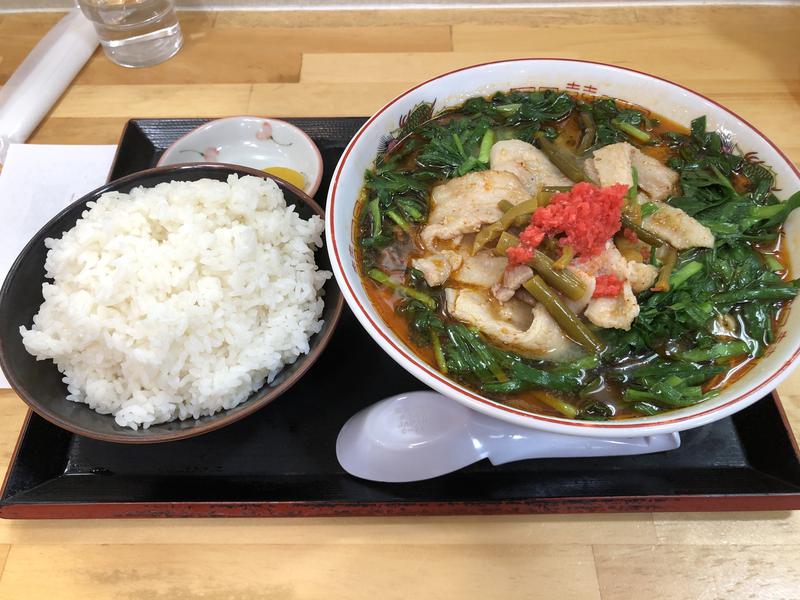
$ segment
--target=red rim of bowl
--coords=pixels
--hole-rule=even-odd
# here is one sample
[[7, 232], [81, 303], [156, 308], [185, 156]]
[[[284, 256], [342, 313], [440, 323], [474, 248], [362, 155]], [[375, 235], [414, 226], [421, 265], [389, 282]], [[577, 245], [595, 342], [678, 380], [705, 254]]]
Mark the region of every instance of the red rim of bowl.
[[[172, 163], [169, 165], [164, 165], [162, 161], [168, 152], [179, 143], [188, 137], [201, 130], [209, 129], [216, 123], [224, 121], [243, 119], [256, 119], [273, 122], [281, 123], [293, 129], [306, 139], [310, 147], [315, 151], [316, 173], [313, 183], [308, 191], [302, 189], [301, 191], [312, 198], [317, 192], [321, 183], [323, 171], [323, 160], [319, 148], [310, 136], [303, 130], [289, 122], [281, 119], [270, 117], [264, 117], [252, 115], [234, 115], [232, 116], [224, 117], [213, 119], [195, 128], [184, 134], [175, 140], [166, 148], [157, 162], [156, 167], [176, 166], [179, 164], [194, 164], [192, 163]], [[230, 164], [221, 162], [217, 163], [208, 163], [208, 161], [198, 161], [198, 163], [211, 164]], [[238, 167], [253, 168], [242, 165], [234, 165]]]
[[360, 313], [371, 325], [375, 333], [404, 358], [427, 375], [455, 392], [466, 396], [491, 408], [500, 410], [532, 420], [563, 426], [612, 431], [622, 429], [651, 428], [689, 421], [726, 409], [746, 398], [750, 398], [777, 378], [782, 377], [800, 355], [800, 347], [777, 369], [761, 383], [733, 399], [725, 403], [694, 414], [663, 420], [634, 423], [596, 423], [548, 417], [514, 409], [481, 396], [444, 377], [410, 352], [396, 343], [384, 333], [380, 325], [374, 321], [359, 300], [350, 282], [344, 275], [344, 268], [336, 240], [333, 217], [340, 175], [354, 146], [370, 125], [389, 108], [420, 87], [459, 72], [497, 64], [517, 62], [544, 61], [565, 62], [594, 65], [644, 76], [675, 86], [709, 102], [742, 122], [774, 149], [799, 179], [800, 171], [793, 163], [772, 141], [746, 120], [719, 103], [693, 90], [669, 80], [642, 71], [595, 61], [555, 58], [517, 58], [482, 63], [456, 69], [429, 79], [409, 89], [386, 104], [365, 122], [348, 145], [337, 166], [331, 183], [326, 213], [326, 225], [332, 241], [329, 247], [333, 252], [338, 270], [342, 274], [341, 278]]

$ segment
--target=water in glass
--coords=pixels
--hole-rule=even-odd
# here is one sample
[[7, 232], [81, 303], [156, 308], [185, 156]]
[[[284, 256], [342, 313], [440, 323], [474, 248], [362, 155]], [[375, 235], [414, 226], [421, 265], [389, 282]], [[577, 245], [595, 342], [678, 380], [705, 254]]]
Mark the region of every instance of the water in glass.
[[114, 62], [125, 67], [138, 67], [149, 66], [163, 62], [178, 52], [182, 44], [182, 36], [172, 0], [77, 0], [84, 14], [94, 25], [105, 53]]

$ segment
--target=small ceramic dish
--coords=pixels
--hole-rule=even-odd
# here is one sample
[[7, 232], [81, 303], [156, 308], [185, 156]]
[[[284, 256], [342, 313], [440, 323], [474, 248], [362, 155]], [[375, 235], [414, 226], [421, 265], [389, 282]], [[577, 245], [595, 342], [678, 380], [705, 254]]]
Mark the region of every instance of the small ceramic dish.
[[323, 166], [319, 149], [307, 134], [295, 126], [282, 120], [249, 116], [239, 116], [219, 119], [206, 123], [177, 140], [164, 151], [156, 166], [163, 166], [199, 162], [216, 162], [243, 166], [264, 171], [271, 175], [284, 179], [310, 196], [314, 196], [320, 185]]

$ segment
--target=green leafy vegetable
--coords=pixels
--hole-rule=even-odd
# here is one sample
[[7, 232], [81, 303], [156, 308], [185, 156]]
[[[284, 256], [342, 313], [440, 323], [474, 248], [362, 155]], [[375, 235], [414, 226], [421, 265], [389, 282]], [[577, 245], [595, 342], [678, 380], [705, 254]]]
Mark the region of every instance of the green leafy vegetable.
[[[752, 154], [738, 155], [727, 135], [707, 131], [705, 117], [693, 120], [690, 133], [655, 133], [656, 122], [635, 108], [624, 108], [611, 98], [581, 103], [562, 92], [521, 90], [468, 100], [459, 110], [435, 114], [431, 102], [415, 106], [384, 143], [375, 167], [367, 172], [358, 224], [364, 274], [396, 295], [397, 310], [407, 321], [412, 342], [430, 349], [438, 370], [487, 394], [511, 395], [522, 393], [572, 419], [603, 420], [614, 418], [621, 405], [607, 402], [609, 390], [632, 412], [647, 415], [695, 404], [715, 395], [710, 383], [742, 359], [761, 356], [775, 337], [775, 323], [786, 303], [796, 297], [800, 282], [784, 280], [787, 270], [777, 251], [781, 226], [791, 212], [800, 206], [800, 191], [781, 202], [774, 192], [775, 175]], [[417, 232], [428, 220], [430, 186], [468, 173], [487, 169], [493, 142], [516, 138], [536, 144], [574, 181], [584, 180], [584, 158], [597, 148], [617, 142], [664, 145], [674, 154], [667, 163], [679, 173], [679, 192], [666, 202], [687, 212], [714, 232], [715, 247], [678, 251], [640, 225], [658, 210], [658, 202], [638, 203], [635, 181], [627, 196], [621, 224], [633, 230], [643, 242], [651, 245], [650, 264], [660, 267], [660, 281], [637, 295], [640, 311], [629, 330], [596, 329], [574, 314], [562, 297], [577, 299], [584, 291], [582, 282], [564, 265], [572, 258], [567, 247], [562, 260], [554, 261], [559, 249], [543, 245], [530, 264], [538, 274], [524, 288], [548, 309], [567, 333], [591, 353], [574, 362], [562, 364], [532, 359], [491, 344], [479, 331], [446, 316], [442, 288], [428, 286], [419, 270], [407, 269], [401, 282], [396, 269], [380, 268], [383, 248], [396, 242], [411, 248]], [[504, 218], [478, 232], [472, 250], [493, 249], [499, 255], [518, 242], [512, 231], [537, 207], [548, 203], [545, 195], [524, 204], [502, 206]], [[572, 114], [580, 129], [577, 139], [559, 139], [560, 122]]]
[[472, 98], [463, 105], [462, 112], [468, 115], [479, 115], [489, 118], [499, 125], [510, 127], [516, 126], [523, 130], [525, 135], [531, 135], [540, 129], [543, 121], [558, 121], [568, 116], [575, 106], [575, 100], [565, 92], [548, 91], [537, 92], [514, 91], [507, 93], [498, 92], [489, 99], [481, 98]]
[[594, 143], [588, 147], [582, 142], [579, 147], [584, 154], [590, 154], [595, 150], [604, 146], [633, 139], [638, 143], [645, 143], [653, 141], [653, 135], [647, 130], [651, 125], [641, 111], [630, 108], [622, 108], [611, 98], [602, 98], [589, 103], [580, 104], [580, 110], [590, 115], [595, 125], [595, 135]]
[[604, 421], [608, 420], [614, 416], [615, 412], [613, 407], [607, 403], [598, 400], [594, 400], [581, 406], [577, 413], [575, 418], [580, 420], [599, 421]]

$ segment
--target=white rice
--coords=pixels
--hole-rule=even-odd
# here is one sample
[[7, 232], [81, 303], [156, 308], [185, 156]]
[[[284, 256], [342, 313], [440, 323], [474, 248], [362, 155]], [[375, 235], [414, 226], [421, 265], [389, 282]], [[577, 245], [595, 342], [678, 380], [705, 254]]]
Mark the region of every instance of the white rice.
[[196, 418], [236, 406], [309, 349], [309, 337], [322, 328], [321, 287], [331, 274], [316, 268], [313, 251], [322, 245], [323, 222], [317, 215], [305, 222], [285, 201], [276, 183], [259, 178], [230, 176], [227, 183], [210, 180], [164, 183], [150, 189], [136, 188], [129, 194], [105, 193], [61, 239], [47, 239], [46, 276], [54, 281], [43, 283], [44, 300], [30, 330], [20, 327], [26, 349], [38, 359], [53, 359], [68, 387], [68, 400], [85, 403], [101, 414], [113, 414], [117, 424], [135, 429], [176, 419]]

